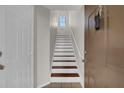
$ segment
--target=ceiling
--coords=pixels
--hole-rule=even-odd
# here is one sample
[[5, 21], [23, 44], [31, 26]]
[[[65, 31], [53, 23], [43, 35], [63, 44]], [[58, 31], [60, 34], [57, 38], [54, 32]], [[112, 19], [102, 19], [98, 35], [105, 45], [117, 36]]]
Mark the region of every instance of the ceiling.
[[77, 10], [81, 9], [82, 5], [45, 5], [45, 7], [51, 10]]

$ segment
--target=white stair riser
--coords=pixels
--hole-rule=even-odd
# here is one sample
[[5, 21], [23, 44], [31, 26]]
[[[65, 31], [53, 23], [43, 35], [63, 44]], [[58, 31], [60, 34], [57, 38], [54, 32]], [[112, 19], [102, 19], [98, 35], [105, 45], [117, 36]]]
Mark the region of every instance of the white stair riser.
[[76, 60], [76, 57], [54, 57], [53, 60]]
[[65, 41], [70, 40], [72, 41], [72, 39], [70, 38], [56, 38], [56, 42], [58, 40], [64, 41], [63, 40]]
[[56, 46], [56, 48], [74, 48], [71, 46]]
[[67, 49], [65, 50], [70, 49], [72, 49], [74, 52], [74, 50], [71, 46], [70, 48], [68, 47], [62, 47], [64, 48], [59, 47], [55, 47], [55, 49]]
[[59, 53], [55, 52], [54, 55], [74, 55], [74, 53], [67, 53], [69, 52], [61, 53], [62, 52]]
[[57, 44], [54, 46], [71, 46], [69, 47], [73, 46], [72, 47], [74, 46], [71, 44]]
[[56, 40], [60, 39], [58, 40], [63, 40], [67, 39], [72, 40], [72, 38], [70, 37], [56, 37]]
[[58, 44], [65, 44], [63, 45], [69, 44], [73, 44], [71, 43], [55, 43]]
[[56, 40], [56, 42], [62, 42], [60, 41], [64, 42], [62, 41], [72, 42], [72, 40]]
[[56, 39], [73, 39], [69, 36], [70, 37], [64, 36], [56, 36]]
[[61, 82], [65, 83], [63, 82], [68, 83], [66, 82], [70, 83], [69, 82], [71, 83], [76, 82], [80, 82], [80, 77], [51, 77], [51, 82], [58, 82], [56, 83]]
[[78, 73], [78, 70], [76, 69], [52, 69], [52, 73]]
[[55, 49], [55, 51], [75, 51], [72, 49]]
[[62, 46], [64, 47], [60, 46], [56, 46], [55, 49], [73, 49], [74, 52], [74, 48], [71, 46]]
[[58, 45], [54, 48], [58, 48], [56, 49], [61, 48], [68, 48], [73, 49], [73, 47], [71, 46], [67, 46], [59, 45], [58, 47]]
[[70, 37], [68, 38], [56, 38], [56, 40], [72, 40]]
[[53, 66], [77, 66], [77, 62], [53, 62]]

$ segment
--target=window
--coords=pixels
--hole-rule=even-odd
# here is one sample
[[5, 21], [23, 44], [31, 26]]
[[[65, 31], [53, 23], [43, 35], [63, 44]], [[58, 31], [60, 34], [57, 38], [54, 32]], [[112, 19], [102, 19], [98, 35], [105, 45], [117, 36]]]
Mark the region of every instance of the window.
[[58, 20], [59, 24], [58, 22], [59, 26], [60, 27], [65, 27], [66, 25], [66, 16], [59, 16], [59, 22]]

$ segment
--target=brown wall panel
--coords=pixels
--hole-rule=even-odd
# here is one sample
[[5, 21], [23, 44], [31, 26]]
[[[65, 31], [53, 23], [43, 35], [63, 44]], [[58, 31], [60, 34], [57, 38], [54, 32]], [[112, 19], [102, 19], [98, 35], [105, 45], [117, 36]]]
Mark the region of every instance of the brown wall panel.
[[[85, 78], [86, 80], [89, 79], [86, 83], [87, 84], [86, 87], [104, 87], [103, 80], [102, 80], [104, 76], [104, 72], [106, 64], [105, 59], [106, 61], [105, 56], [106, 46], [105, 42], [106, 44], [105, 37], [106, 39], [105, 35], [106, 33], [103, 26], [103, 28], [102, 28], [98, 31], [96, 31], [94, 25], [95, 27], [94, 20], [95, 13], [93, 13], [93, 14], [89, 19], [89, 29], [87, 28], [88, 26], [88, 16], [99, 6], [86, 6], [85, 9], [85, 18], [86, 26], [85, 24], [86, 29], [85, 34], [85, 49], [87, 52], [86, 56], [85, 54], [86, 61], [85, 68], [86, 73], [85, 74], [86, 78]], [[104, 22], [104, 18], [103, 20], [102, 22]], [[103, 24], [105, 23], [101, 23]], [[88, 81], [88, 85], [87, 83]]]
[[86, 62], [85, 67], [85, 80], [86, 82], [85, 87], [124, 87], [124, 6], [114, 6], [110, 5], [112, 6], [103, 6], [103, 14], [102, 27], [103, 28], [98, 31], [97, 32], [94, 28], [94, 17], [95, 13], [90, 17], [89, 22], [89, 30], [88, 27], [88, 17], [97, 6], [85, 6], [85, 45], [85, 49], [87, 52], [85, 55]]
[[107, 70], [108, 68], [106, 75], [108, 75], [108, 78], [107, 79], [109, 83], [106, 85], [109, 87], [124, 87], [124, 6], [107, 6], [108, 20], [108, 25], [109, 23], [107, 31], [108, 38], [107, 43], [108, 41], [107, 46], [108, 44], [107, 51]]

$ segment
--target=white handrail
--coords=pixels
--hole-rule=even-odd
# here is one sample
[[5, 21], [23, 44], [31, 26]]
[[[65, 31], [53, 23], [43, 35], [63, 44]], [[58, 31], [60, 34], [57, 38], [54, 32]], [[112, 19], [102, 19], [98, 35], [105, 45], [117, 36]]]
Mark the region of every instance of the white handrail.
[[70, 31], [73, 38], [74, 42], [76, 46], [76, 48], [81, 59], [83, 60], [83, 58], [81, 54], [80, 50], [76, 41], [76, 39], [74, 33], [71, 29], [70, 27], [70, 30], [68, 31]]
[[82, 87], [84, 87], [84, 82], [83, 84], [84, 80], [84, 78], [83, 80], [84, 76], [81, 72], [82, 72], [82, 65], [84, 65], [83, 61], [81, 60], [84, 60], [82, 55], [81, 54], [80, 50], [77, 44], [76, 39], [74, 33], [71, 28], [69, 30], [71, 34], [72, 38], [74, 42], [74, 44], [73, 44], [76, 57], [77, 63], [78, 61], [78, 66], [80, 78], [80, 82]]

